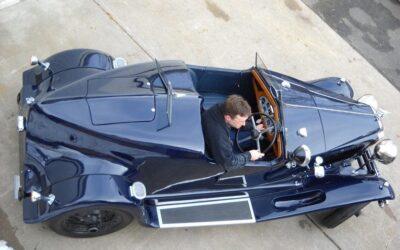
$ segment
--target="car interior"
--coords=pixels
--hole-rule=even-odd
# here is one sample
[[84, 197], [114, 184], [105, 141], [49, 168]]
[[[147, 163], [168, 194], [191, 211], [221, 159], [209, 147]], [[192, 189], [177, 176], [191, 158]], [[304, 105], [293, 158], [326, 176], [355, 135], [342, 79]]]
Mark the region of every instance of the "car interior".
[[[233, 70], [207, 67], [203, 67], [188, 65], [189, 70], [194, 86], [196, 90], [202, 98], [202, 111], [206, 110], [218, 103], [223, 103], [228, 96], [232, 94], [237, 94], [245, 98], [250, 105], [253, 113], [264, 113], [264, 116], [255, 116], [258, 122], [262, 121], [265, 127], [274, 126], [277, 130], [276, 136], [271, 133], [265, 133], [260, 140], [260, 145], [262, 153], [268, 147], [266, 155], [262, 160], [266, 161], [274, 159], [278, 159], [282, 157], [282, 136], [279, 130], [280, 118], [278, 103], [276, 101], [264, 81], [255, 68], [247, 70]], [[248, 132], [244, 131], [237, 131], [233, 129], [231, 138], [235, 143], [235, 133], [238, 138], [242, 138], [247, 136]], [[244, 151], [257, 148], [255, 140], [249, 140], [253, 143], [245, 143], [241, 146]], [[236, 147], [240, 140], [236, 140]], [[265, 118], [271, 117], [273, 121]], [[267, 146], [272, 143], [271, 147]]]

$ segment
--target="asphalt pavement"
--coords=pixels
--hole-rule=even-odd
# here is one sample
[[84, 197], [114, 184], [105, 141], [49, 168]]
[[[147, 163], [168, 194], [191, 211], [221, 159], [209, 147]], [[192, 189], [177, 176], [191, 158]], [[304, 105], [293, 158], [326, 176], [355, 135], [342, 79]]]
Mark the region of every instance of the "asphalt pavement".
[[[271, 69], [305, 80], [309, 80], [331, 76], [345, 77], [351, 81], [357, 98], [364, 94], [371, 93], [375, 95], [381, 107], [391, 112], [383, 121], [387, 138], [392, 138], [398, 146], [400, 139], [399, 121], [400, 93], [391, 84], [368, 60], [300, 0], [271, 1], [195, 0], [146, 1], [80, 0], [63, 1], [51, 0], [0, 0], [0, 125], [2, 129], [0, 135], [0, 239], [15, 249], [224, 249], [400, 249], [400, 206], [398, 200], [393, 201], [387, 209], [380, 209], [376, 203], [369, 204], [358, 218], [353, 218], [336, 228], [330, 230], [317, 226], [305, 216], [301, 216], [255, 224], [209, 227], [170, 229], [159, 229], [145, 228], [134, 222], [124, 229], [113, 234], [93, 239], [73, 239], [57, 235], [44, 224], [27, 225], [22, 222], [22, 204], [13, 199], [13, 175], [18, 173], [18, 149], [16, 125], [17, 108], [16, 96], [21, 86], [22, 72], [29, 68], [29, 60], [32, 54], [44, 58], [62, 50], [74, 48], [93, 48], [126, 58], [129, 63], [143, 62], [154, 56], [160, 59], [181, 59], [187, 63], [228, 68], [247, 69], [253, 65], [255, 52], [259, 53]], [[380, 166], [382, 175], [390, 182], [398, 195], [400, 188], [400, 176], [399, 159], [389, 166]], [[361, 10], [355, 10], [356, 16], [362, 16]]]
[[396, 0], [374, 0], [370, 1], [360, 0], [342, 0], [338, 1], [332, 0], [302, 0], [356, 50], [373, 65], [400, 91], [400, 1]]

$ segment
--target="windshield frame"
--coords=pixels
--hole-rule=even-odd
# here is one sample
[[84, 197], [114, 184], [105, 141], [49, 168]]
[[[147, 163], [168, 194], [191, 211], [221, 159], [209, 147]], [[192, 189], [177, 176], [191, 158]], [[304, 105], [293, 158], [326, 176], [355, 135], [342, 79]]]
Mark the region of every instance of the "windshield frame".
[[163, 84], [167, 91], [167, 97], [168, 95], [167, 102], [167, 110], [168, 122], [168, 126], [171, 126], [172, 122], [172, 102], [173, 90], [171, 82], [167, 80], [167, 78], [162, 70], [162, 69], [157, 59], [155, 58], [154, 57], [154, 62], [155, 62], [158, 73], [159, 76]]
[[[261, 58], [259, 54], [256, 51], [255, 60], [255, 67], [258, 72], [265, 82], [267, 86], [273, 88], [274, 91], [271, 92], [277, 93], [276, 94], [280, 92], [282, 87], [281, 85], [266, 66], [264, 62]], [[274, 97], [277, 98], [277, 96]]]
[[[255, 60], [255, 67], [256, 71], [260, 76], [260, 77], [264, 82], [266, 86], [275, 100], [278, 107], [279, 117], [280, 127], [283, 128], [285, 127], [285, 119], [283, 113], [283, 106], [282, 93], [283, 89], [282, 84], [283, 78], [280, 82], [278, 79], [265, 65], [265, 64], [261, 58], [258, 53], [256, 53]], [[286, 159], [288, 158], [288, 154], [286, 146], [286, 133], [285, 129], [281, 129], [282, 136], [283, 158]]]

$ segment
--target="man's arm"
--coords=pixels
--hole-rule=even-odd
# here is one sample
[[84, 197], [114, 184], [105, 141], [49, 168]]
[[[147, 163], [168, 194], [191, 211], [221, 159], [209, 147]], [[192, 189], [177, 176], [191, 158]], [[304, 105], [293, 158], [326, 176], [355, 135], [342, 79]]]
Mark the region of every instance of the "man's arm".
[[211, 128], [207, 131], [209, 132], [207, 140], [209, 143], [209, 149], [214, 159], [217, 163], [221, 165], [227, 170], [244, 167], [248, 161], [249, 162], [251, 158], [251, 153], [247, 152], [236, 154], [233, 151], [232, 143], [227, 133], [221, 128], [216, 126]]
[[[263, 157], [265, 155], [257, 150], [251, 150], [246, 152], [240, 153], [233, 153], [233, 147], [232, 142], [228, 136], [223, 133], [218, 133], [213, 136], [214, 140], [210, 140], [214, 142], [210, 148], [212, 154], [214, 158], [217, 163], [223, 165], [226, 170], [236, 169], [243, 167], [251, 160], [254, 161]], [[212, 131], [217, 132], [217, 129]], [[215, 144], [214, 141], [215, 139]]]

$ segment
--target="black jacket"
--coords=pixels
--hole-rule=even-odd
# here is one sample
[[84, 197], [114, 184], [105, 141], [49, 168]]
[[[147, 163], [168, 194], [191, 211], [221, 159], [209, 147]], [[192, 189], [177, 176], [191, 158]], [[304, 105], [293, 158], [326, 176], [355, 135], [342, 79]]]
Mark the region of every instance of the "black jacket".
[[216, 163], [221, 165], [227, 170], [243, 167], [246, 163], [250, 161], [252, 155], [248, 152], [242, 153], [237, 154], [233, 152], [233, 145], [230, 139], [230, 129], [229, 125], [225, 123], [224, 119], [223, 108], [223, 104], [217, 104], [202, 113], [202, 125], [207, 153], [216, 161]]

